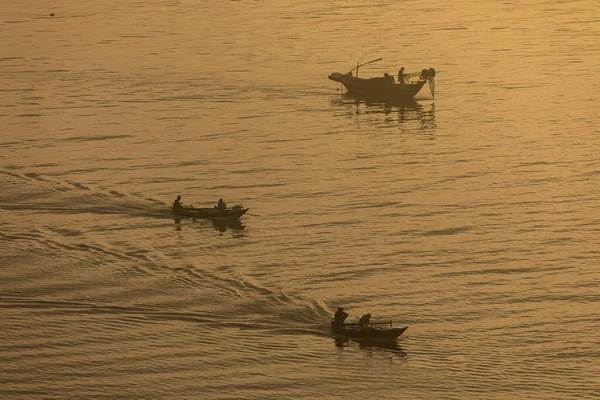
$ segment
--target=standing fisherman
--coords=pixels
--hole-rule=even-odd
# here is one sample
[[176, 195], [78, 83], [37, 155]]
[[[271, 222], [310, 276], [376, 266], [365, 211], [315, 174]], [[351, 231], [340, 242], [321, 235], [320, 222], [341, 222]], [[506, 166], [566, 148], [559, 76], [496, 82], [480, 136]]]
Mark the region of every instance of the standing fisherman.
[[398, 74], [398, 83], [403, 84], [405, 84], [405, 80], [404, 67], [401, 67]]

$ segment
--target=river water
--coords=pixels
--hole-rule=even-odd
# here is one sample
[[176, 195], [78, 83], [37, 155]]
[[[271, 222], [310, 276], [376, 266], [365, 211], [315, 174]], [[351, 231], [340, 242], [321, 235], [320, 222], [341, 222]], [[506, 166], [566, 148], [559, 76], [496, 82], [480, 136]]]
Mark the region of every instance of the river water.
[[[600, 9], [595, 1], [392, 1], [364, 2], [146, 1], [28, 2], [9, 0], [0, 19], [0, 249], [0, 387], [2, 399], [301, 399], [349, 397], [435, 399], [590, 399], [600, 397], [600, 269], [599, 234], [600, 173], [599, 82], [594, 76], [600, 64]], [[412, 105], [396, 106], [358, 102], [342, 96], [328, 75], [380, 57], [384, 60], [360, 69], [361, 77], [433, 68], [437, 69], [435, 99], [425, 87]], [[352, 322], [365, 313], [409, 329], [395, 344], [334, 341], [328, 323], [337, 306], [344, 306]], [[174, 221], [167, 209], [178, 193], [186, 204], [213, 206], [219, 198], [251, 209], [239, 225], [188, 220]]]

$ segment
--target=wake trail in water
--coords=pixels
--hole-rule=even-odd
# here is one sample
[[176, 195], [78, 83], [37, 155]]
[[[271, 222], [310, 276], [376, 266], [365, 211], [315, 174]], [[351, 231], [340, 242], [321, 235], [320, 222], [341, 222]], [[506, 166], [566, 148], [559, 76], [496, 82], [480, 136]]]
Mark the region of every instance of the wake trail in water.
[[6, 178], [1, 182], [6, 189], [0, 196], [0, 210], [19, 212], [60, 214], [64, 215], [75, 214], [105, 214], [128, 215], [138, 217], [171, 218], [171, 213], [167, 203], [153, 198], [123, 193], [117, 190], [111, 189], [104, 191], [100, 189], [95, 189], [77, 182], [62, 181], [35, 173], [27, 173], [21, 174], [5, 170], [0, 170], [0, 174]]

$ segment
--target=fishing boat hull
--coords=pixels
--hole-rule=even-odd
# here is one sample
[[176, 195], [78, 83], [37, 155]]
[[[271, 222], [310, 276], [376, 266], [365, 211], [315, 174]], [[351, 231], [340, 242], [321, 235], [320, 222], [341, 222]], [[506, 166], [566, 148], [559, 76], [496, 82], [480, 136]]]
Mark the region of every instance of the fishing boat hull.
[[332, 332], [347, 338], [358, 339], [395, 339], [402, 335], [408, 328], [408, 326], [401, 328], [393, 328], [389, 327], [381, 328], [377, 328], [372, 326], [362, 327], [357, 324], [335, 324], [333, 321], [331, 324]]
[[[403, 68], [398, 72], [403, 75], [398, 77], [400, 82], [396, 83], [391, 75], [386, 74], [382, 77], [366, 78], [358, 78], [358, 69], [362, 65], [356, 65], [358, 66], [345, 74], [336, 72], [329, 75], [329, 79], [342, 84], [352, 96], [373, 102], [396, 103], [401, 103], [412, 100], [427, 82], [432, 96], [435, 96], [435, 80], [436, 72], [434, 68], [424, 69], [420, 72], [404, 73]], [[381, 58], [364, 64], [362, 66], [381, 60]], [[356, 70], [356, 77], [351, 73]]]
[[176, 208], [178, 209], [171, 208], [173, 215], [178, 217], [191, 218], [218, 219], [238, 219], [246, 213], [250, 209], [238, 206], [237, 206], [223, 210], [219, 210], [218, 208], [204, 208], [186, 207]]
[[393, 83], [390, 79], [382, 78], [374, 78], [364, 79], [338, 73], [329, 74], [329, 79], [342, 84], [347, 90], [349, 95], [366, 100], [388, 102], [404, 102], [411, 101], [422, 88], [428, 80], [422, 80], [412, 83], [403, 84]]

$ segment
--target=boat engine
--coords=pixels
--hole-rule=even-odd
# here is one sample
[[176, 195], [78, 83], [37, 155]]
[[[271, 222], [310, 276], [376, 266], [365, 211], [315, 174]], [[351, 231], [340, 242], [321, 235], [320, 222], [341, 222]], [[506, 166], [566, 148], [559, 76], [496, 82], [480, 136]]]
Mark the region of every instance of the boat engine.
[[429, 70], [427, 69], [423, 69], [421, 72], [421, 78], [425, 80], [435, 77], [436, 73], [435, 69], [431, 68]]
[[421, 79], [428, 81], [430, 90], [433, 97], [435, 97], [435, 79], [436, 72], [434, 68], [429, 68], [431, 69], [424, 69], [422, 70], [420, 75]]

